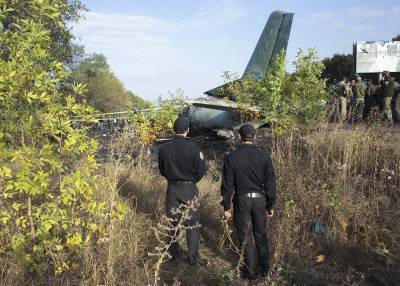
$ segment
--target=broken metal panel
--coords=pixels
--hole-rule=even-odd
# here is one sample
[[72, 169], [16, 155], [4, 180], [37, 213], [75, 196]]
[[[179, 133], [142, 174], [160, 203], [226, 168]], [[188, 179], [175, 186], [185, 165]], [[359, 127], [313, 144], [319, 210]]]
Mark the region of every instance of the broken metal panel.
[[235, 137], [235, 135], [233, 131], [229, 129], [213, 129], [213, 130], [216, 134], [216, 136], [222, 138], [226, 140], [234, 139]]

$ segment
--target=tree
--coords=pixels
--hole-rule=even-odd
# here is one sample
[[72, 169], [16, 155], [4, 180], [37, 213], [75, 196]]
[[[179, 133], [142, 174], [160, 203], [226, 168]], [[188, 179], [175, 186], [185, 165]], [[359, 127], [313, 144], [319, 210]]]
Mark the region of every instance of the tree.
[[[12, 19], [13, 25], [0, 34], [0, 41], [7, 52], [7, 57], [0, 60], [0, 173], [0, 263], [11, 256], [29, 271], [40, 273], [51, 271], [57, 273], [70, 269], [79, 262], [77, 255], [85, 245], [89, 245], [101, 235], [107, 235], [106, 222], [123, 211], [122, 207], [112, 206], [107, 216], [104, 200], [96, 197], [96, 188], [100, 184], [95, 157], [99, 144], [93, 139], [89, 139], [86, 128], [76, 128], [76, 116], [84, 116], [89, 119], [93, 109], [84, 103], [78, 103], [76, 97], [84, 93], [85, 87], [81, 84], [75, 84], [68, 90], [60, 88], [69, 76], [68, 71], [60, 61], [54, 59], [53, 30], [64, 28], [68, 6], [62, 0], [38, 0], [32, 1], [15, 0], [11, 1], [0, 1], [0, 24]], [[14, 11], [17, 7], [29, 12]]]
[[285, 71], [286, 63], [286, 58], [283, 52], [277, 56], [262, 78], [258, 79], [249, 78], [231, 83], [229, 87], [229, 91], [238, 101], [241, 113], [245, 115], [246, 119], [252, 119], [254, 116], [254, 107], [258, 108], [258, 116], [266, 120], [266, 121], [275, 132], [282, 132], [294, 126], [309, 126], [319, 119], [325, 107], [324, 102], [327, 97], [326, 86], [326, 82], [321, 76], [324, 67], [318, 56], [317, 52], [313, 49], [309, 49], [307, 54], [300, 49], [294, 62], [296, 69], [293, 74], [289, 74]]
[[400, 33], [398, 34], [396, 35], [398, 36], [396, 36], [391, 40], [396, 41], [400, 41]]
[[153, 107], [152, 103], [148, 101], [145, 100], [139, 96], [130, 91], [128, 91], [126, 92], [128, 96], [133, 108], [140, 110], [149, 109]]
[[139, 137], [138, 141], [142, 146], [152, 144], [154, 143], [156, 139], [161, 138], [167, 135], [170, 135], [173, 124], [186, 105], [185, 99], [181, 90], [177, 90], [176, 94], [170, 93], [170, 98], [168, 99], [159, 98], [156, 107], [158, 108], [153, 108], [147, 112], [142, 112], [134, 114], [132, 120]]
[[108, 65], [107, 58], [102, 54], [95, 53], [84, 56], [83, 60], [80, 63], [78, 68], [79, 72], [87, 73], [88, 75], [89, 76], [99, 71], [109, 70], [110, 68], [109, 63]]
[[294, 64], [296, 68], [295, 72], [289, 76], [288, 87], [283, 93], [289, 95], [286, 101], [292, 106], [292, 110], [296, 117], [296, 122], [305, 125], [310, 125], [318, 120], [325, 108], [325, 102], [327, 98], [326, 80], [322, 76], [324, 68], [324, 64], [319, 60], [318, 53], [315, 49], [308, 49], [307, 55], [303, 50], [299, 50]]
[[130, 110], [134, 107], [142, 109], [149, 105], [142, 99], [138, 96], [126, 91], [123, 85], [111, 70], [105, 55], [95, 53], [84, 56], [82, 60], [77, 64], [73, 65], [77, 67], [73, 71], [72, 81], [74, 81], [85, 84], [87, 89], [86, 96], [89, 104], [101, 112], [113, 112]]
[[85, 53], [85, 49], [83, 45], [73, 44], [71, 46], [71, 56], [69, 60], [65, 63], [65, 67], [70, 71], [77, 71], [81, 62], [83, 61], [86, 55]]
[[348, 77], [352, 74], [353, 70], [353, 55], [349, 54], [348, 55], [342, 54], [336, 54], [332, 56], [334, 57], [328, 58], [328, 57], [323, 60], [324, 68], [322, 73], [322, 77], [326, 79], [329, 84], [332, 84], [336, 81], [341, 81], [344, 77]]
[[[80, 18], [81, 12], [85, 11], [86, 9], [80, 0], [58, 0], [53, 2], [50, 10], [45, 11], [46, 14], [41, 19], [43, 25], [50, 34], [50, 40], [49, 44], [51, 48], [49, 52], [52, 59], [65, 63], [71, 62], [73, 49], [72, 41], [74, 38], [69, 27], [68, 28], [67, 23], [74, 22]], [[0, 24], [0, 30], [9, 31], [15, 31], [20, 20], [21, 19], [31, 19], [36, 12], [36, 7], [44, 2], [40, 0], [14, 1], [7, 1], [1, 0], [0, 4], [5, 3], [10, 10], [3, 18]], [[53, 22], [56, 16], [58, 23]]]
[[87, 93], [88, 103], [95, 108], [100, 111], [105, 112], [111, 112], [126, 111], [132, 109], [132, 103], [124, 88], [122, 83], [118, 79], [111, 71], [99, 69], [93, 73], [89, 74], [84, 82], [87, 88]]

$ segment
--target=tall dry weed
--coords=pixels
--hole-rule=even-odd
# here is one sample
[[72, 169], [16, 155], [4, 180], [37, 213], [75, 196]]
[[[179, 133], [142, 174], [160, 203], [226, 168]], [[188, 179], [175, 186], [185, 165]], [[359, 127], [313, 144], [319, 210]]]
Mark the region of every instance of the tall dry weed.
[[[306, 133], [295, 130], [288, 134], [273, 137], [269, 143], [278, 179], [278, 193], [274, 219], [268, 220], [268, 225], [271, 254], [271, 271], [268, 277], [256, 282], [261, 285], [393, 285], [400, 280], [400, 217], [399, 199], [400, 193], [400, 133], [397, 129], [374, 126], [321, 125], [316, 130]], [[137, 146], [134, 133], [128, 131], [110, 144], [108, 160], [104, 160], [102, 172], [106, 182], [97, 195], [107, 198], [107, 208], [119, 202], [125, 202], [129, 207], [122, 221], [109, 219], [110, 236], [100, 238], [97, 244], [80, 253], [83, 262], [79, 275], [60, 279], [48, 278], [46, 285], [146, 285], [153, 282], [156, 260], [147, 254], [160, 245], [152, 230], [165, 212], [164, 206], [166, 183], [159, 175], [145, 147]], [[231, 222], [226, 224], [221, 221], [222, 213], [220, 202], [220, 174], [214, 172], [199, 182], [201, 254], [210, 261], [212, 267], [205, 269], [195, 268], [184, 265], [178, 268], [163, 262], [158, 265], [160, 284], [175, 285], [240, 285], [243, 281], [237, 280], [236, 273], [238, 258], [231, 246], [237, 243], [234, 232], [230, 234], [233, 244], [226, 238], [226, 230], [233, 230]], [[1, 274], [3, 285], [19, 285], [23, 271], [10, 261], [1, 263]], [[220, 161], [216, 160], [212, 169], [218, 170]]]
[[[278, 175], [279, 194], [276, 208], [278, 216], [270, 222], [270, 235], [273, 242], [273, 261], [276, 266], [286, 265], [288, 279], [300, 283], [307, 281], [310, 275], [304, 275], [301, 269], [319, 268], [324, 264], [338, 264], [346, 269], [345, 274], [334, 274], [335, 279], [363, 279], [375, 281], [382, 270], [370, 271], [362, 265], [368, 259], [372, 265], [381, 265], [390, 275], [398, 277], [400, 272], [394, 269], [399, 261], [394, 258], [399, 256], [399, 219], [400, 153], [399, 143], [400, 137], [398, 131], [390, 129], [373, 128], [366, 126], [321, 125], [318, 130], [306, 135], [294, 132], [283, 137], [275, 137], [273, 156]], [[357, 277], [347, 278], [349, 266], [357, 270]], [[314, 273], [314, 280], [323, 279], [324, 273]], [[390, 285], [391, 278], [381, 280], [384, 285]], [[392, 264], [387, 270], [387, 263]]]

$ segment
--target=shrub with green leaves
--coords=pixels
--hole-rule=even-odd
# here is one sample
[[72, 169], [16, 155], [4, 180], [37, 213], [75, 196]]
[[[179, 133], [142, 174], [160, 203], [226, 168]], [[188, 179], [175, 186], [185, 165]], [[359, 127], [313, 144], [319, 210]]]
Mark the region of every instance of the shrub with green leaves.
[[300, 49], [293, 64], [296, 68], [294, 73], [290, 74], [286, 72], [286, 57], [283, 52], [279, 53], [271, 65], [266, 71], [265, 75], [259, 79], [254, 79], [251, 76], [242, 80], [231, 83], [228, 89], [230, 94], [238, 101], [238, 105], [241, 112], [246, 115], [257, 107], [258, 111], [258, 117], [264, 118], [274, 131], [281, 132], [291, 127], [302, 125], [303, 126], [308, 126], [320, 117], [325, 108], [324, 101], [327, 96], [326, 85], [325, 80], [320, 77], [324, 67], [323, 63], [319, 60], [317, 51], [313, 49], [309, 49], [307, 55]]
[[[64, 29], [65, 23], [63, 16], [68, 8], [68, 1], [58, 0], [6, 1], [0, 0], [0, 81], [0, 260], [11, 256], [30, 270], [39, 273], [51, 271], [57, 273], [76, 267], [79, 262], [76, 255], [84, 245], [91, 244], [95, 237], [107, 235], [106, 221], [115, 217], [119, 219], [123, 208], [116, 206], [114, 212], [106, 212], [105, 203], [96, 197], [96, 191], [99, 181], [95, 156], [98, 146], [97, 142], [87, 137], [85, 129], [75, 127], [74, 116], [90, 116], [92, 109], [83, 104], [77, 103], [76, 98], [84, 94], [86, 88], [81, 84], [69, 86], [65, 84], [68, 74], [62, 62], [54, 60], [52, 46], [54, 39], [51, 35], [55, 29]], [[22, 6], [30, 13], [19, 17], [14, 8]]]
[[174, 121], [176, 120], [184, 108], [185, 104], [185, 98], [184, 98], [181, 90], [177, 90], [177, 94], [170, 94], [170, 98], [164, 99], [160, 97], [157, 104], [145, 113], [142, 112], [133, 116], [134, 126], [139, 136], [139, 140], [140, 144], [145, 145], [152, 144], [156, 140], [164, 136], [168, 136], [172, 129]]

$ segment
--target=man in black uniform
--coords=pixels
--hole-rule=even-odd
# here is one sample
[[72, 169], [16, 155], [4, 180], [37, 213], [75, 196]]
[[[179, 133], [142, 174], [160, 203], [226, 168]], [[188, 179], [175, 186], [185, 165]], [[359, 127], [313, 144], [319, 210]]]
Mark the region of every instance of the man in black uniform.
[[[189, 131], [189, 120], [185, 117], [180, 117], [175, 121], [174, 126], [175, 138], [163, 146], [159, 152], [158, 162], [161, 175], [165, 177], [168, 181], [166, 205], [167, 216], [173, 219], [175, 226], [179, 223], [180, 217], [175, 211], [197, 197], [198, 191], [196, 184], [205, 175], [205, 161], [202, 153], [198, 147], [193, 143], [187, 140], [186, 137]], [[207, 262], [199, 257], [198, 251], [199, 235], [197, 228], [190, 228], [196, 226], [199, 220], [199, 211], [192, 211], [190, 220], [186, 222], [187, 230], [188, 260], [190, 264], [195, 265], [207, 266]], [[182, 254], [178, 241], [171, 245], [170, 251], [173, 263], [179, 263], [182, 259]]]
[[[255, 253], [257, 249], [259, 267], [261, 276], [265, 276], [268, 272], [269, 268], [268, 261], [268, 245], [266, 233], [266, 217], [271, 218], [273, 215], [273, 206], [275, 202], [276, 184], [274, 169], [270, 156], [264, 152], [256, 148], [253, 144], [255, 136], [255, 128], [250, 124], [246, 124], [241, 127], [239, 131], [241, 138], [241, 146], [235, 151], [227, 156], [224, 162], [222, 186], [221, 187], [222, 203], [225, 212], [224, 215], [227, 220], [232, 217], [231, 205], [233, 196], [234, 224], [237, 230], [240, 246], [244, 252], [245, 264], [246, 268], [244, 273], [248, 278], [252, 279], [256, 277]], [[253, 241], [255, 241], [256, 249], [254, 248]]]

